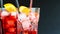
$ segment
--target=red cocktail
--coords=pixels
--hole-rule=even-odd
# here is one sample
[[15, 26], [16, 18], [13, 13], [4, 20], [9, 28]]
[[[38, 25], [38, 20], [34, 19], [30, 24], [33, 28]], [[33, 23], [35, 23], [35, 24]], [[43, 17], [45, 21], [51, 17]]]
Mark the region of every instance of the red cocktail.
[[2, 19], [2, 23], [3, 29], [2, 33], [5, 34], [17, 34], [17, 20], [14, 16], [8, 15], [9, 16], [4, 16], [4, 19]]

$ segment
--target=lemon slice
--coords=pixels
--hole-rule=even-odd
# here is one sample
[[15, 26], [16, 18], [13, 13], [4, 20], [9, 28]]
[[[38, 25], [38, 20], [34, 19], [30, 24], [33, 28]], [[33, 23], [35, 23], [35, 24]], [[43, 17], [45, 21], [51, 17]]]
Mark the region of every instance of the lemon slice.
[[16, 12], [17, 11], [16, 7], [12, 4], [10, 3], [8, 3], [4, 5], [5, 9], [9, 12], [11, 13], [12, 12]]
[[30, 13], [30, 9], [24, 6], [20, 6], [19, 9], [19, 11], [27, 15]]

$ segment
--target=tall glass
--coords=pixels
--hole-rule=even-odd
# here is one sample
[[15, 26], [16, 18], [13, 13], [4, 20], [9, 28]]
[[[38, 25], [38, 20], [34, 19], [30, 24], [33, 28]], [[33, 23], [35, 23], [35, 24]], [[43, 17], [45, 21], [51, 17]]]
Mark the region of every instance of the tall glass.
[[[1, 13], [0, 11], [1, 15], [1, 22], [2, 28], [1, 26], [2, 30], [2, 34], [17, 34], [17, 17], [16, 14], [17, 16], [16, 12], [13, 12], [11, 13], [6, 10], [4, 6], [3, 8], [4, 4], [8, 3], [9, 2], [4, 3], [3, 0], [0, 1], [2, 1], [1, 6]], [[10, 1], [9, 3], [11, 3]]]
[[30, 14], [26, 17], [21, 20], [23, 20], [22, 24], [23, 30], [23, 34], [38, 34], [38, 25], [39, 17], [40, 13], [39, 15], [40, 11], [40, 8], [32, 8], [32, 12], [30, 12]]
[[2, 34], [17, 34], [17, 17], [14, 17], [16, 16], [9, 14], [4, 8], [1, 13], [1, 17], [2, 23]]

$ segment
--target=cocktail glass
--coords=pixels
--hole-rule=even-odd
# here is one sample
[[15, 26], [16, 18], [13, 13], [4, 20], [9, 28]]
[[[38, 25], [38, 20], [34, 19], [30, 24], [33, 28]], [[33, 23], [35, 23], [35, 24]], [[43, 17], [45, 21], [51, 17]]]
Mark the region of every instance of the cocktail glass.
[[[17, 27], [22, 25], [22, 30], [21, 29], [20, 34], [22, 32], [22, 34], [38, 34], [38, 25], [40, 13], [40, 8], [32, 8], [32, 10], [27, 17], [25, 14], [21, 13], [20, 14], [19, 16], [18, 14], [18, 20], [20, 21], [21, 25], [18, 25]], [[21, 28], [21, 27], [20, 26], [20, 28]]]
[[1, 14], [1, 19], [2, 23], [1, 21], [2, 25], [2, 34], [17, 34], [17, 18], [15, 14], [14, 16], [14, 12], [12, 13], [7, 12], [5, 8], [3, 8]]

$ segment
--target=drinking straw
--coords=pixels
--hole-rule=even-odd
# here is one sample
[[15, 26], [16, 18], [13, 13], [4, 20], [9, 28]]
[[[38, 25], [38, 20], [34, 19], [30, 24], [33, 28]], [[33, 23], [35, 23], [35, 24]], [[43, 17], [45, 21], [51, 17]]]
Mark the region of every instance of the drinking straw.
[[19, 8], [19, 4], [18, 0], [16, 0], [17, 8]]
[[3, 0], [1, 0], [1, 9], [3, 6]]
[[30, 10], [33, 10], [31, 9], [32, 7], [33, 0], [30, 0]]
[[3, 7], [3, 0], [1, 0], [1, 11]]
[[19, 4], [18, 0], [15, 0], [17, 5], [18, 11], [18, 13], [20, 13], [19, 10]]

